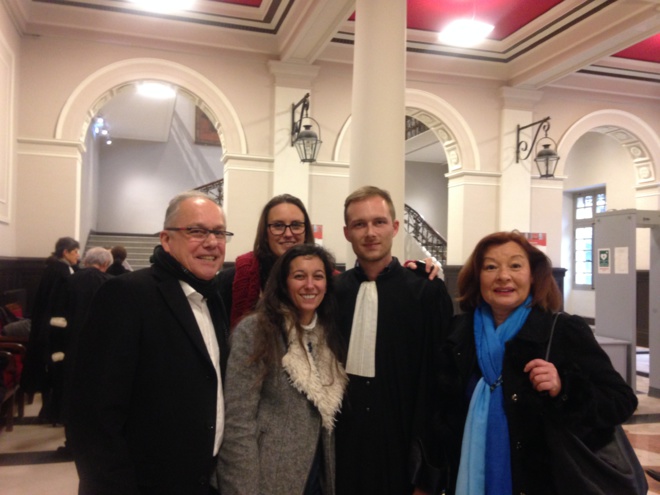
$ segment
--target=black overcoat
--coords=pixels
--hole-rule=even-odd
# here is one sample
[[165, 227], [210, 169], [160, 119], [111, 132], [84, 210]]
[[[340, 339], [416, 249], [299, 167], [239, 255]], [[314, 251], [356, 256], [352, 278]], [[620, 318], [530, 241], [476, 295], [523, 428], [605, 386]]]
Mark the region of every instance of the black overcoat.
[[[505, 406], [510, 435], [513, 493], [524, 493], [528, 495], [555, 495], [551, 478], [551, 459], [545, 439], [543, 421], [548, 417], [567, 425], [592, 447], [597, 448], [607, 442], [612, 435], [614, 426], [623, 423], [633, 414], [638, 402], [634, 392], [613, 367], [609, 358], [597, 342], [591, 329], [581, 317], [561, 314], [556, 326], [549, 360], [557, 367], [563, 388], [555, 399], [533, 390], [527, 374], [523, 370], [526, 364], [533, 359], [545, 357], [553, 315], [534, 308], [518, 334], [506, 344], [502, 375]], [[442, 372], [440, 392], [445, 413], [436, 423], [451, 462], [452, 477], [454, 482], [457, 474], [463, 428], [472, 392], [481, 375], [476, 356], [473, 326], [473, 313], [456, 316], [452, 324], [452, 331], [443, 350], [445, 358], [440, 361], [445, 367]], [[453, 482], [448, 493], [453, 493]]]
[[[177, 279], [157, 267], [153, 266], [111, 279], [102, 286], [94, 299], [87, 324], [81, 336], [72, 392], [70, 427], [71, 441], [80, 478], [80, 494], [99, 495], [176, 494], [207, 495], [209, 476], [215, 466], [213, 454], [216, 421], [217, 383], [216, 373], [189, 303]], [[224, 309], [214, 310], [213, 315], [221, 356], [221, 366], [223, 376], [228, 354], [226, 338], [228, 330]]]
[[50, 357], [53, 351], [50, 340], [51, 332], [50, 320], [52, 316], [64, 316], [53, 314], [54, 308], [61, 307], [61, 301], [66, 292], [66, 282], [72, 272], [72, 268], [65, 262], [53, 257], [47, 259], [46, 266], [38, 287], [31, 316], [31, 328], [26, 359], [21, 377], [21, 388], [27, 392], [47, 392], [50, 385], [47, 370], [51, 362]]

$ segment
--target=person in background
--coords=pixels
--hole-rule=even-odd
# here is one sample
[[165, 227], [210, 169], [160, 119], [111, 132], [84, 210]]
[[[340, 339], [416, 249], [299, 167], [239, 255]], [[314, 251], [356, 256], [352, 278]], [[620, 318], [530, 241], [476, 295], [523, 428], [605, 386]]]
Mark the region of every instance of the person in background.
[[[301, 244], [314, 244], [313, 230], [309, 216], [301, 200], [289, 194], [283, 194], [274, 197], [265, 204], [260, 215], [253, 250], [236, 258], [235, 266], [221, 271], [219, 275], [219, 285], [225, 306], [229, 312], [231, 328], [234, 328], [241, 319], [255, 308], [274, 263], [290, 247]], [[438, 274], [440, 267], [429, 258], [425, 260], [426, 264], [425, 269], [431, 279]], [[412, 262], [409, 267], [416, 268], [416, 264]]]
[[228, 364], [225, 394], [226, 406], [226, 431], [219, 457], [218, 472], [221, 494], [226, 495], [268, 493], [274, 495], [313, 494], [334, 495], [334, 444], [333, 435], [335, 416], [341, 405], [348, 378], [340, 362], [343, 357], [341, 340], [335, 324], [336, 306], [333, 289], [334, 259], [322, 247], [311, 244], [301, 244], [288, 249], [277, 261], [272, 269], [256, 312], [239, 323], [232, 336], [232, 348]]
[[450, 335], [444, 346], [439, 394], [443, 398], [444, 414], [440, 415], [439, 430], [446, 432], [442, 443], [447, 449], [451, 472], [457, 474], [447, 488], [449, 494], [522, 493], [560, 495], [553, 485], [552, 468], [544, 427], [544, 421], [554, 421], [572, 427], [590, 447], [603, 446], [612, 435], [614, 427], [628, 419], [638, 405], [635, 394], [613, 367], [607, 355], [597, 342], [590, 327], [581, 317], [564, 314], [559, 315], [553, 332], [550, 362], [545, 358], [555, 313], [561, 307], [561, 294], [553, 277], [550, 259], [517, 231], [493, 233], [480, 240], [458, 275], [458, 300], [464, 313], [454, 318]]
[[126, 262], [127, 254], [127, 249], [123, 246], [118, 245], [112, 247], [111, 250], [113, 261], [107, 272], [110, 275], [117, 276], [132, 271], [125, 267], [124, 263]]
[[228, 321], [217, 289], [216, 276], [224, 261], [227, 240], [234, 234], [228, 232], [223, 210], [209, 196], [197, 191], [190, 191], [174, 197], [167, 208], [159, 246], [155, 247], [150, 267], [112, 278], [101, 286], [94, 297], [87, 322], [80, 338], [71, 392], [68, 424], [71, 444], [80, 480], [79, 495], [206, 495], [216, 492], [209, 483], [224, 431], [224, 408], [222, 383], [228, 352]]
[[48, 422], [56, 423], [58, 419], [51, 406], [52, 385], [49, 371], [53, 366], [51, 347], [51, 318], [62, 316], [54, 313], [55, 308], [62, 308], [61, 301], [65, 294], [65, 283], [78, 267], [80, 256], [80, 243], [71, 237], [62, 237], [57, 240], [54, 251], [46, 261], [46, 267], [39, 284], [36, 295], [32, 312], [32, 317], [31, 329], [26, 357], [21, 379], [21, 388], [27, 393], [42, 392], [42, 408], [39, 414], [39, 418]]
[[339, 328], [348, 346], [346, 370], [350, 378], [345, 400], [338, 419], [336, 435], [337, 493], [341, 495], [365, 494], [382, 495], [401, 495], [430, 492], [443, 483], [435, 469], [440, 462], [436, 455], [438, 448], [431, 426], [438, 400], [436, 379], [438, 367], [436, 352], [448, 331], [453, 309], [444, 282], [439, 279], [431, 280], [403, 267], [392, 254], [392, 243], [400, 227], [389, 192], [367, 185], [349, 195], [344, 204], [344, 235], [351, 244], [357, 259], [355, 267], [338, 276], [336, 283], [339, 311]]
[[[101, 247], [93, 247], [86, 252], [82, 261], [82, 268], [77, 271], [66, 280], [65, 289], [65, 295], [61, 302], [61, 308], [56, 312], [62, 316], [51, 320], [51, 353], [53, 381], [53, 409], [58, 415], [58, 420], [65, 425], [65, 437], [69, 437], [67, 432], [68, 400], [70, 387], [77, 348], [77, 343], [88, 313], [93, 297], [102, 284], [112, 277], [105, 272], [113, 261], [109, 250]], [[65, 446], [58, 448], [58, 453], [67, 456], [72, 455], [68, 444], [65, 440]]]

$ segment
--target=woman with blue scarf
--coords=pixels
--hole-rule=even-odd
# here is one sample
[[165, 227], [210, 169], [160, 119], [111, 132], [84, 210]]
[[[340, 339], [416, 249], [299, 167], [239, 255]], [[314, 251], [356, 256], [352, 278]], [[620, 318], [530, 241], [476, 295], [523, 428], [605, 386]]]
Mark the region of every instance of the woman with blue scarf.
[[491, 234], [480, 241], [459, 274], [457, 282], [460, 306], [464, 313], [456, 317], [443, 352], [443, 371], [440, 380], [445, 411], [438, 424], [447, 454], [450, 482], [446, 492], [461, 495], [559, 495], [553, 484], [549, 454], [544, 432], [544, 421], [553, 420], [569, 426], [592, 448], [600, 447], [611, 438], [615, 426], [629, 419], [638, 404], [635, 394], [613, 367], [608, 357], [596, 341], [590, 327], [578, 316], [561, 315], [557, 320], [553, 338], [551, 362], [544, 360], [555, 312], [561, 307], [561, 294], [553, 278], [551, 263], [547, 256], [529, 243], [523, 235], [515, 231]]

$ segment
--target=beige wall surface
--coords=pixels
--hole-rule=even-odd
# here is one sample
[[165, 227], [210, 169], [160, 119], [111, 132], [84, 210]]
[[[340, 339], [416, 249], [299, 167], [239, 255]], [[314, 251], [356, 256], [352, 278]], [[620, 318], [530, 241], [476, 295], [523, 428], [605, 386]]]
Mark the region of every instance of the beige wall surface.
[[0, 7], [0, 139], [0, 256], [17, 256], [17, 229], [15, 199], [16, 193], [16, 146], [15, 139], [19, 107], [17, 99], [18, 88], [17, 79], [17, 73], [20, 62], [20, 40], [5, 10]]
[[[51, 252], [53, 239], [63, 235], [84, 236], [94, 223], [91, 191], [101, 174], [85, 175], [97, 158], [85, 156], [84, 136], [90, 117], [118, 86], [146, 76], [179, 84], [186, 89], [203, 88], [200, 99], [213, 98], [218, 120], [232, 141], [223, 162], [227, 223], [237, 236], [228, 247], [227, 260], [251, 249], [259, 211], [274, 193], [273, 184], [286, 184], [287, 177], [274, 178], [277, 142], [276, 83], [266, 55], [217, 49], [168, 48], [160, 50], [128, 44], [110, 44], [59, 37], [24, 37], [19, 39], [4, 10], [0, 8], [0, 46], [15, 57], [16, 77], [2, 65], [0, 75], [15, 86], [0, 85], [0, 98], [7, 99], [11, 90], [15, 122], [10, 123], [14, 155], [9, 164], [0, 166], [0, 182], [10, 180], [9, 221], [0, 220], [0, 256], [43, 256]], [[459, 162], [449, 168], [447, 192], [449, 264], [461, 264], [480, 237], [509, 224], [504, 206], [529, 205], [529, 229], [549, 233], [548, 253], [556, 265], [571, 264], [564, 240], [570, 232], [570, 212], [564, 199], [566, 190], [607, 183], [613, 203], [624, 208], [641, 204], [636, 166], [624, 144], [604, 141], [600, 152], [588, 151], [590, 141], [580, 141], [583, 134], [624, 117], [653, 156], [654, 179], [646, 184], [644, 204], [656, 204], [660, 171], [660, 89], [633, 81], [616, 92], [578, 73], [538, 91], [538, 102], [527, 109], [512, 108], [505, 98], [506, 81], [439, 75], [430, 70], [407, 72], [407, 101], [415, 101], [432, 119], [440, 138], [443, 124], [453, 136], [451, 142]], [[282, 169], [297, 176], [292, 182], [309, 190], [307, 205], [313, 223], [324, 225], [324, 244], [344, 263], [351, 257], [342, 233], [342, 205], [349, 188], [350, 167], [352, 64], [318, 60], [318, 75], [310, 81], [311, 102], [310, 115], [320, 123], [323, 143], [317, 164], [307, 168], [292, 166]], [[574, 142], [560, 162], [557, 180], [548, 183], [530, 178], [526, 187], [502, 194], [502, 174], [512, 167], [530, 167], [531, 162], [517, 165], [511, 157], [515, 146], [515, 126], [510, 126], [511, 116], [521, 109], [529, 118], [521, 126], [551, 115], [551, 136], [558, 144]], [[585, 129], [574, 127], [591, 115], [600, 115]], [[590, 306], [589, 297], [576, 296], [585, 306]], [[122, 74], [123, 63], [130, 69]]]

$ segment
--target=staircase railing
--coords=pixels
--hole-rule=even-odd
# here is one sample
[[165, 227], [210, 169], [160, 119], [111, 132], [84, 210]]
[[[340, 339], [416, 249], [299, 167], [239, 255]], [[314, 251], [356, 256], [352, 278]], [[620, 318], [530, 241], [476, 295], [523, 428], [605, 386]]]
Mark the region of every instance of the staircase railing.
[[430, 255], [439, 261], [443, 266], [446, 265], [447, 253], [447, 240], [440, 234], [429, 224], [424, 219], [415, 209], [406, 204], [404, 206], [404, 223], [405, 229], [422, 247], [428, 251]]
[[207, 194], [212, 198], [222, 207], [223, 201], [223, 193], [224, 179], [220, 179], [218, 180], [198, 187], [194, 190], [198, 190]]

